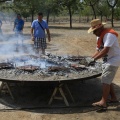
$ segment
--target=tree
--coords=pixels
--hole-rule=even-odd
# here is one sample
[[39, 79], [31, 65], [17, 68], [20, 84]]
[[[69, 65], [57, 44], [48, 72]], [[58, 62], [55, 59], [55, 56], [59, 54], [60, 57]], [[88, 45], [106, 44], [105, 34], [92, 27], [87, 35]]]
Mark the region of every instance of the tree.
[[31, 23], [34, 19], [35, 12], [36, 14], [39, 10], [42, 4], [42, 1], [40, 0], [14, 0], [14, 4], [13, 4], [12, 8], [16, 13], [20, 13], [26, 16], [26, 15], [30, 15], [31, 13], [32, 18]]
[[56, 1], [57, 0], [14, 0], [14, 4], [12, 8], [16, 13], [21, 13], [25, 17], [31, 14], [32, 18], [31, 22], [32, 21], [34, 20], [34, 15], [40, 11], [46, 14], [47, 14], [47, 22], [49, 22], [49, 16], [50, 12], [54, 12], [55, 14], [56, 10], [57, 12], [59, 7], [57, 7], [58, 5]]
[[118, 1], [116, 6], [114, 14], [116, 18], [116, 19], [120, 19], [120, 1]]
[[72, 28], [72, 16], [75, 11], [78, 10], [80, 2], [79, 0], [66, 0], [68, 1], [62, 0], [57, 0], [59, 5], [60, 6], [61, 6], [67, 9], [70, 17], [70, 28]]
[[114, 16], [114, 8], [116, 7], [118, 0], [107, 0], [107, 2], [109, 6], [111, 9], [112, 14], [110, 15], [112, 15], [111, 20], [111, 24], [113, 28], [114, 26], [113, 22]]
[[87, 17], [86, 22], [89, 22], [89, 17], [91, 14], [91, 8], [88, 6], [87, 6], [82, 9], [84, 10], [81, 10], [81, 14]]
[[94, 17], [96, 20], [96, 16], [95, 7], [94, 9], [95, 5], [100, 1], [98, 0], [84, 0], [83, 4], [91, 7], [93, 11]]
[[97, 10], [98, 15], [102, 16], [101, 17], [101, 21], [102, 21], [102, 17], [105, 16], [107, 21], [107, 17], [111, 14], [110, 11], [109, 7], [108, 6], [106, 1], [104, 0], [99, 0], [99, 1], [96, 5], [95, 9]]
[[49, 21], [49, 17], [50, 13], [52, 13], [57, 14], [59, 11], [59, 3], [58, 5], [57, 0], [44, 0], [46, 1], [43, 0], [41, 8], [45, 10], [44, 11], [47, 15], [47, 24]]
[[114, 15], [117, 20], [119, 20], [120, 18], [120, 7], [117, 7], [114, 12]]
[[8, 0], [0, 0], [0, 3], [4, 3]]
[[4, 13], [5, 11], [6, 13], [5, 8], [6, 10], [5, 0], [1, 0], [0, 3], [0, 17], [1, 15], [3, 19], [6, 23], [6, 17]]

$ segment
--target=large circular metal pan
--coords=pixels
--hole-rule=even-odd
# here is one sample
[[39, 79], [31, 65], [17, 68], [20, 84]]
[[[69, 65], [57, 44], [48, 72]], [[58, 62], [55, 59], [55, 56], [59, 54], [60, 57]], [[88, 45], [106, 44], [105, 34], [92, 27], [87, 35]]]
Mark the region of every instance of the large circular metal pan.
[[42, 82], [67, 82], [76, 81], [76, 80], [78, 81], [83, 80], [87, 80], [101, 76], [101, 72], [95, 72], [91, 73], [90, 71], [90, 73], [86, 71], [83, 75], [83, 73], [76, 74], [70, 73], [72, 74], [68, 74], [65, 76], [53, 75], [49, 76], [45, 76], [38, 74], [29, 73], [29, 75], [27, 74], [16, 75], [18, 74], [14, 75], [12, 75], [12, 74], [8, 72], [7, 74], [6, 71], [3, 71], [1, 75], [1, 71], [0, 74], [0, 81], [4, 81], [13, 82], [13, 81], [16, 82], [21, 82], [19, 81], [23, 82], [21, 81], [28, 82], [36, 82], [34, 81], [39, 82], [37, 81]]
[[[101, 74], [101, 68], [99, 69], [94, 66], [81, 66], [81, 62], [80, 64], [79, 61], [84, 61], [85, 58], [80, 56], [81, 57], [74, 57], [76, 56], [65, 58], [64, 58], [61, 56], [58, 57], [54, 56], [51, 55], [50, 57], [49, 55], [47, 59], [46, 57], [44, 62], [47, 62], [48, 60], [52, 61], [52, 66], [46, 66], [42, 68], [41, 68], [38, 66], [31, 67], [31, 65], [18, 66], [12, 69], [0, 69], [0, 80], [3, 81], [7, 81], [11, 82], [12, 81], [16, 82], [20, 81], [35, 82], [35, 81], [42, 82], [61, 82], [65, 81], [70, 82], [68, 81], [83, 80], [87, 80], [92, 78], [99, 77]], [[25, 58], [25, 60], [32, 60], [36, 62], [37, 59], [35, 57], [34, 59], [29, 57], [30, 56], [26, 56], [22, 58]], [[22, 57], [15, 59], [11, 62], [14, 62], [14, 60], [18, 60], [19, 63], [20, 58]], [[43, 60], [42, 63], [43, 65]], [[28, 72], [31, 71], [33, 72]], [[101, 66], [100, 64], [99, 66]], [[24, 61], [23, 62], [24, 64]], [[76, 62], [77, 61], [79, 62]], [[97, 63], [96, 64], [97, 66]]]

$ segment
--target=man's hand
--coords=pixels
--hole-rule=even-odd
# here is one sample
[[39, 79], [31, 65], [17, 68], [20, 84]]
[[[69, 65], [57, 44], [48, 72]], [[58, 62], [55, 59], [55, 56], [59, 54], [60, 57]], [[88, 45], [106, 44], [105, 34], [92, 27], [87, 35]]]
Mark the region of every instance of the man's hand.
[[51, 40], [50, 32], [49, 29], [46, 29], [46, 30], [48, 37], [48, 42], [52, 41]]
[[33, 35], [31, 38], [31, 39], [33, 42], [35, 38], [34, 37]]
[[95, 63], [95, 59], [93, 58], [87, 57], [86, 59], [85, 57], [86, 63], [87, 66], [92, 65], [96, 64]]
[[49, 38], [48, 36], [48, 42], [52, 41], [51, 40], [50, 36]]

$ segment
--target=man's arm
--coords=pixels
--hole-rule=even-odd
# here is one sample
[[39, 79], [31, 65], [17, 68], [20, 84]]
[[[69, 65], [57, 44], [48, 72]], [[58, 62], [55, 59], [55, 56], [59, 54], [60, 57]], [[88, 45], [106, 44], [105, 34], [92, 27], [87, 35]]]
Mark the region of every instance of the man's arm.
[[109, 51], [110, 47], [104, 47], [94, 58], [93, 56], [94, 60], [95, 60], [99, 59], [105, 56]]
[[0, 19], [0, 28], [2, 25], [2, 21]]
[[23, 31], [24, 25], [23, 23], [21, 30]]
[[13, 30], [14, 31], [16, 24], [16, 20], [15, 18]]
[[99, 53], [101, 51], [97, 50], [92, 57], [92, 58], [96, 57]]
[[24, 19], [23, 22], [22, 29], [23, 31], [24, 25]]
[[86, 60], [87, 64], [85, 65], [88, 65], [96, 63], [95, 62], [95, 60], [99, 59], [105, 56], [108, 52], [110, 48], [111, 47], [105, 47], [100, 51], [96, 51], [96, 53], [90, 58], [86, 58]]
[[34, 41], [34, 37], [33, 33], [34, 29], [32, 27], [31, 29], [31, 37], [32, 41]]
[[46, 31], [48, 36], [48, 40], [50, 43], [51, 39], [50, 33], [49, 29], [46, 29]]

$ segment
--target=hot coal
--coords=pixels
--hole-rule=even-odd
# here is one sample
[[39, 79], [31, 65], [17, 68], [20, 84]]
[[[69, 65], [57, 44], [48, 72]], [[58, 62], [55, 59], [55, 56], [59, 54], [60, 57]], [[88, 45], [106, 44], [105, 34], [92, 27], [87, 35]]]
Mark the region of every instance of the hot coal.
[[52, 66], [54, 67], [49, 67], [48, 70], [50, 72], [56, 72], [69, 70], [69, 69], [63, 66]]
[[8, 60], [12, 63], [14, 63], [16, 69], [17, 68], [22, 68], [24, 71], [24, 68], [27, 68], [24, 66], [29, 66], [29, 70], [30, 68], [34, 68], [30, 66], [35, 66], [35, 69], [37, 65], [37, 68], [45, 69], [49, 67], [50, 66], [54, 66], [58, 64], [53, 61], [45, 58], [41, 58], [34, 56], [23, 56], [21, 57], [15, 57], [11, 59]]
[[14, 68], [14, 65], [11, 63], [2, 62], [1, 64], [0, 62], [0, 69], [7, 69]]
[[27, 71], [32, 72], [39, 69], [39, 66], [27, 65], [23, 66], [16, 67], [16, 69]]
[[[77, 79], [87, 77], [93, 75], [101, 73], [101, 63], [95, 63], [95, 65], [93, 66], [84, 66], [86, 65], [81, 63], [84, 63], [85, 57], [77, 56], [65, 57], [63, 56], [57, 56], [49, 54], [49, 55], [39, 57], [32, 55], [28, 56], [14, 57], [8, 60], [7, 61], [8, 67], [11, 65], [12, 69], [1, 69], [0, 72], [0, 78], [3, 79], [13, 80], [17, 80], [24, 81], [22, 80], [29, 81], [52, 81], [66, 80]], [[3, 66], [5, 65], [4, 63]], [[75, 59], [73, 58], [75, 57]]]
[[69, 56], [65, 59], [72, 61], [80, 61], [84, 59], [86, 57], [80, 56]]

